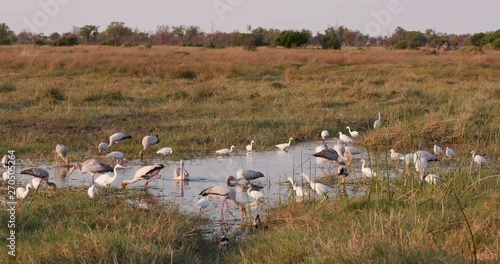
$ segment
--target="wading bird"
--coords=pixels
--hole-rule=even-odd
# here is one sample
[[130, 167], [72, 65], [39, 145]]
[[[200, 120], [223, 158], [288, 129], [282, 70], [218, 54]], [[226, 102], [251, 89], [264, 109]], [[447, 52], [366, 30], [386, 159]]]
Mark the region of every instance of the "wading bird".
[[173, 151], [171, 147], [166, 147], [162, 148], [155, 153], [160, 154], [162, 154], [160, 155], [166, 156], [173, 153]]
[[158, 173], [164, 168], [164, 165], [160, 164], [155, 164], [157, 165], [152, 165], [143, 167], [136, 172], [134, 178], [131, 180], [126, 180], [122, 182], [122, 188], [124, 188], [129, 184], [134, 183], [141, 180], [146, 180], [145, 187], [145, 188], [149, 188], [148, 187], [149, 182], [162, 176]]
[[26, 188], [22, 187], [18, 187], [16, 190], [16, 198], [20, 200], [21, 200], [25, 199], [28, 194], [29, 190], [29, 188], [35, 189], [30, 182], [26, 186]]
[[415, 161], [414, 159], [416, 177], [417, 179], [418, 175], [421, 182], [421, 183], [425, 183], [426, 169], [427, 171], [428, 165], [428, 160], [424, 157], [422, 157], [417, 154], [418, 155], [414, 155]]
[[294, 138], [290, 138], [288, 142], [289, 143], [277, 144], [276, 147], [281, 150], [286, 151], [289, 149], [291, 142], [293, 139]]
[[309, 176], [304, 173], [301, 173], [302, 176], [307, 180], [310, 185], [311, 189], [312, 189], [319, 195], [325, 197], [323, 198], [328, 198], [328, 194], [332, 191], [332, 188], [324, 184], [320, 183], [316, 183], [310, 180]]
[[440, 147], [436, 145], [433, 146], [433, 151], [436, 156], [439, 157], [440, 155], [444, 155], [444, 153], [441, 147]]
[[57, 144], [55, 149], [55, 153], [60, 157], [63, 159], [67, 166], [69, 166], [69, 159], [67, 157], [67, 149], [65, 145], [61, 144]]
[[116, 151], [114, 151], [110, 153], [105, 156], [114, 160], [112, 161], [115, 161], [115, 163], [118, 163], [119, 160], [121, 165], [122, 162], [123, 164], [124, 154], [122, 152]]
[[233, 151], [235, 148], [235, 146], [233, 145], [229, 148], [231, 149], [226, 149], [228, 148], [217, 150], [215, 153], [218, 155], [228, 155], [233, 152]]
[[346, 135], [341, 132], [339, 132], [339, 138], [340, 142], [346, 143], [347, 144], [351, 144], [352, 142], [352, 138], [350, 138], [350, 137]]
[[305, 195], [307, 195], [308, 194], [304, 192], [301, 186], [296, 185], [291, 177], [289, 177], [287, 178], [290, 183], [291, 183], [292, 187], [292, 188], [295, 192], [297, 197], [301, 198]]
[[97, 198], [98, 200], [98, 189], [94, 186], [96, 185], [93, 185], [88, 188], [88, 193], [87, 191], [89, 198], [96, 200]]
[[125, 168], [127, 167], [120, 165], [122, 164], [116, 164], [114, 167], [113, 171], [114, 173], [112, 177], [110, 173], [106, 173], [102, 175], [95, 179], [95, 183], [103, 187], [109, 188], [112, 183], [116, 180], [118, 174], [117, 169], [121, 168]]
[[390, 156], [391, 160], [397, 161], [399, 162], [400, 160], [404, 160], [404, 155], [395, 151], [394, 149], [390, 149]]
[[6, 172], [3, 172], [3, 176], [2, 177], [4, 182], [8, 182], [9, 178], [9, 176], [10, 176], [8, 171], [4, 171]]
[[98, 151], [99, 153], [103, 152], [105, 153], [109, 153], [110, 151], [109, 145], [107, 143], [101, 142], [98, 146]]
[[430, 184], [437, 185], [441, 183], [441, 181], [440, 177], [434, 174], [429, 174], [425, 176], [425, 182], [429, 183]]
[[68, 179], [73, 172], [78, 169], [78, 171], [82, 174], [88, 173], [91, 175], [92, 179], [92, 184], [94, 184], [94, 175], [96, 174], [100, 174], [113, 171], [113, 168], [109, 165], [98, 160], [94, 159], [88, 159], [81, 165], [78, 163], [75, 164], [69, 172], [67, 176]]
[[339, 155], [335, 149], [332, 149], [326, 148], [322, 150], [321, 151], [314, 154], [313, 155], [313, 156], [323, 158], [329, 161], [331, 167], [331, 162], [334, 161], [338, 163], [339, 161]]
[[253, 186], [251, 185], [250, 184], [247, 190], [247, 195], [255, 200], [259, 202], [263, 202], [266, 197], [264, 192], [261, 192], [263, 191], [253, 189]]
[[227, 200], [231, 200], [239, 209], [242, 215], [243, 219], [246, 214], [246, 209], [244, 205], [236, 200], [236, 192], [234, 188], [226, 185], [217, 185], [215, 186], [209, 187], [200, 192], [200, 195], [205, 196], [221, 199], [222, 200], [221, 213], [221, 217], [223, 220], [223, 216], [224, 204], [225, 204], [228, 212], [234, 217], [231, 212], [229, 208]]
[[445, 155], [449, 158], [452, 159], [456, 157], [456, 154], [454, 150], [448, 147], [446, 147]]
[[109, 137], [109, 147], [110, 147], [114, 144], [118, 145], [122, 142], [127, 139], [132, 138], [129, 134], [125, 133], [115, 133]]
[[175, 180], [179, 180], [183, 181], [185, 180], [189, 180], [189, 173], [184, 168], [184, 162], [182, 159], [179, 164], [179, 166], [174, 172], [173, 179]]
[[373, 127], [375, 128], [373, 129], [377, 129], [381, 127], [382, 123], [381, 117], [381, 113], [379, 111], [378, 116], [378, 118], [374, 123]]
[[13, 160], [9, 158], [9, 155], [4, 155], [2, 159], [2, 165], [4, 168], [8, 168], [9, 166], [14, 165], [9, 163], [13, 163]]
[[376, 177], [377, 175], [375, 171], [369, 167], [365, 167], [365, 160], [363, 159], [361, 159], [362, 165], [362, 172], [365, 176], [370, 178], [372, 177]]
[[475, 152], [475, 151], [471, 151], [473, 162], [474, 162], [479, 166], [487, 165], [488, 163], [487, 159], [480, 155], [476, 155]]
[[154, 136], [145, 136], [142, 140], [143, 149], [140, 151], [139, 155], [142, 160], [143, 155], [146, 153], [150, 146], [152, 146], [158, 144], [160, 140], [159, 139], [158, 135]]
[[357, 131], [351, 131], [350, 127], [349, 126], [345, 127], [347, 128], [351, 136], [351, 137], [355, 138], [353, 137], [357, 137], [359, 136], [359, 132]]
[[321, 136], [323, 143], [324, 145], [325, 143], [325, 142], [329, 136], [329, 134], [328, 130], [324, 130], [321, 132]]
[[45, 169], [39, 168], [31, 168], [22, 171], [19, 173], [32, 176], [34, 178], [39, 178], [40, 180], [45, 182], [47, 186], [53, 189], [56, 189], [56, 184], [48, 181], [49, 179], [49, 173]]
[[259, 178], [264, 177], [264, 174], [260, 172], [252, 170], [245, 170], [241, 169], [237, 171], [236, 176], [237, 181], [244, 180], [246, 185], [250, 183], [250, 181], [255, 180]]
[[255, 144], [254, 140], [251, 140], [250, 144], [248, 145], [246, 145], [246, 150], [249, 152], [253, 150], [253, 144]]
[[200, 215], [203, 208], [204, 209], [208, 207], [209, 205], [209, 201], [208, 196], [207, 196], [200, 198], [195, 204], [200, 211]]

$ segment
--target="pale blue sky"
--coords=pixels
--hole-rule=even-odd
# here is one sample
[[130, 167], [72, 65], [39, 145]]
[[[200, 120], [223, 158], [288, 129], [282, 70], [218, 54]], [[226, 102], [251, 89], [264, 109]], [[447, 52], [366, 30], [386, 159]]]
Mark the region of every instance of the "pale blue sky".
[[154, 31], [157, 25], [196, 25], [206, 32], [210, 32], [213, 24], [214, 30], [229, 32], [236, 31], [245, 32], [248, 24], [254, 28], [261, 26], [265, 28], [292, 29], [309, 29], [314, 33], [318, 31], [322, 32], [329, 26], [342, 25], [373, 35], [386, 35], [398, 26], [411, 30], [423, 31], [427, 28], [432, 28], [439, 32], [453, 33], [457, 34], [482, 32], [500, 29], [500, 0], [477, 0], [473, 1], [457, 0], [314, 0], [310, 1], [280, 0], [269, 1], [259, 0], [184, 0], [180, 1], [158, 0], [131, 1], [127, 0], [30, 0], [10, 1], [2, 0], [0, 4], [0, 22], [6, 22], [17, 34], [25, 28], [29, 31], [48, 34], [55, 32], [61, 33], [70, 31], [73, 26], [82, 26], [88, 24], [100, 26], [100, 31], [104, 30], [111, 21], [123, 21], [128, 27], [137, 28], [143, 31]]

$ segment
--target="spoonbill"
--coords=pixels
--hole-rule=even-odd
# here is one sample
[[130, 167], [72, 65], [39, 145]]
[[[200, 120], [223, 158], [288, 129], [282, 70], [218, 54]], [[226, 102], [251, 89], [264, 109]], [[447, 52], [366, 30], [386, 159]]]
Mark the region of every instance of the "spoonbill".
[[480, 155], [476, 155], [475, 152], [475, 151], [471, 151], [473, 162], [474, 162], [479, 166], [487, 165], [488, 163], [487, 159]]
[[248, 145], [246, 145], [246, 150], [249, 152], [253, 150], [253, 144], [255, 144], [254, 140], [251, 140], [250, 144]]
[[287, 180], [291, 183], [292, 187], [292, 188], [295, 192], [297, 197], [301, 198], [305, 195], [308, 194], [304, 192], [301, 186], [296, 185], [291, 177], [288, 177]]
[[349, 144], [351, 144], [353, 140], [348, 136], [344, 134], [341, 132], [339, 132], [339, 140], [344, 143]]
[[277, 144], [276, 147], [281, 150], [286, 151], [289, 149], [291, 142], [293, 139], [294, 138], [290, 138], [288, 142], [289, 143]]
[[119, 159], [120, 163], [123, 163], [124, 155], [122, 152], [118, 151], [114, 151], [106, 155], [106, 157], [113, 159], [117, 164]]
[[382, 123], [381, 117], [381, 113], [379, 111], [378, 115], [378, 118], [374, 123], [373, 125], [374, 129], [377, 129], [381, 127]]
[[244, 205], [236, 200], [236, 192], [234, 188], [226, 185], [217, 185], [215, 186], [209, 187], [201, 191], [199, 195], [217, 198], [222, 200], [221, 212], [221, 216], [223, 219], [223, 215], [224, 205], [225, 204], [228, 212], [234, 217], [230, 211], [227, 200], [231, 200], [239, 209], [242, 215], [242, 219], [246, 214], [246, 209]]
[[436, 145], [433, 146], [433, 151], [436, 156], [444, 155], [444, 153], [441, 147], [440, 147]]
[[22, 187], [18, 187], [16, 190], [16, 198], [20, 200], [23, 200], [28, 195], [29, 189], [30, 188], [34, 189], [34, 188], [31, 183], [28, 183], [26, 186], [26, 188]]
[[307, 180], [310, 185], [311, 189], [312, 189], [319, 195], [325, 197], [323, 198], [328, 198], [328, 192], [329, 194], [332, 190], [332, 188], [324, 184], [320, 183], [316, 183], [310, 180], [309, 176], [304, 173], [301, 173], [302, 176]]
[[155, 153], [160, 154], [162, 154], [160, 155], [166, 156], [173, 153], [173, 151], [171, 147], [166, 147], [162, 148]]
[[98, 199], [98, 190], [95, 186], [94, 184], [89, 187], [87, 192], [89, 197], [94, 200]]
[[162, 176], [158, 173], [164, 168], [164, 165], [160, 164], [156, 164], [156, 165], [145, 166], [138, 170], [135, 174], [134, 178], [131, 180], [124, 180], [121, 185], [123, 189], [124, 188], [129, 184], [134, 183], [141, 180], [146, 180], [145, 187], [145, 188], [149, 188], [148, 187], [149, 182]]
[[182, 159], [179, 164], [179, 166], [174, 172], [173, 179], [176, 180], [181, 180], [181, 181], [185, 180], [189, 180], [189, 173], [184, 168], [184, 162]]
[[143, 155], [147, 152], [147, 151], [149, 147], [154, 145], [158, 144], [160, 140], [159, 139], [158, 135], [154, 136], [145, 136], [142, 140], [143, 149], [140, 151], [139, 155], [142, 160]]
[[445, 155], [449, 158], [452, 159], [456, 157], [456, 154], [454, 150], [448, 147], [446, 147]]
[[92, 183], [94, 183], [94, 175], [96, 174], [100, 174], [113, 171], [113, 168], [109, 165], [98, 160], [94, 159], [88, 159], [81, 165], [78, 163], [75, 164], [69, 172], [67, 176], [68, 179], [73, 172], [78, 169], [78, 171], [82, 174], [88, 173], [91, 175], [92, 179]]
[[228, 155], [233, 152], [233, 151], [235, 148], [235, 146], [233, 145], [229, 148], [231, 149], [226, 149], [228, 148], [217, 150], [215, 153], [218, 155]]
[[57, 144], [55, 149], [55, 153], [60, 157], [63, 159], [67, 166], [69, 166], [69, 159], [67, 157], [67, 149], [65, 145], [61, 144]]
[[324, 144], [325, 144], [325, 139], [326, 141], [329, 136], [329, 134], [328, 130], [323, 130], [321, 133], [321, 137]]
[[376, 177], [377, 175], [375, 171], [369, 167], [365, 167], [365, 160], [363, 159], [361, 159], [362, 165], [362, 172], [365, 176], [370, 178], [372, 177]]
[[122, 164], [116, 164], [113, 169], [114, 173], [112, 177], [111, 174], [107, 173], [104, 174], [95, 179], [95, 183], [103, 187], [109, 188], [112, 183], [116, 180], [118, 174], [117, 169], [121, 168], [125, 168], [127, 167], [120, 165]]
[[348, 126], [347, 125], [346, 130], [347, 128], [351, 136], [352, 137], [354, 138], [359, 136], [359, 132], [357, 131], [351, 131], [350, 127]]

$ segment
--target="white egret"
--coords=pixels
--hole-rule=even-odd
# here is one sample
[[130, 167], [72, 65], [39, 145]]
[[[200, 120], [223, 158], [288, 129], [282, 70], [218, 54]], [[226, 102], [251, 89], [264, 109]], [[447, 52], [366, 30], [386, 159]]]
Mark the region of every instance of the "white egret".
[[234, 151], [235, 147], [233, 144], [230, 148], [231, 149], [226, 149], [228, 148], [217, 150], [215, 153], [218, 155], [229, 155]]
[[20, 200], [23, 200], [28, 195], [29, 189], [30, 188], [34, 189], [31, 183], [28, 183], [26, 186], [26, 188], [22, 187], [18, 187], [16, 190], [16, 198]]
[[302, 176], [309, 182], [311, 189], [312, 189], [319, 195], [325, 197], [323, 198], [328, 198], [328, 194], [332, 191], [332, 188], [324, 184], [320, 183], [316, 183], [310, 180], [309, 176], [304, 173], [301, 173]]
[[377, 174], [373, 169], [369, 167], [365, 167], [365, 160], [363, 159], [361, 159], [362, 165], [362, 172], [365, 176], [370, 178], [372, 177], [376, 177], [377, 175]]
[[339, 132], [339, 140], [344, 143], [349, 144], [351, 144], [353, 140], [348, 136], [344, 134], [341, 132]]
[[301, 198], [305, 195], [307, 195], [308, 194], [304, 192], [301, 186], [296, 185], [291, 177], [289, 177], [287, 178], [290, 183], [291, 183], [292, 187], [292, 188], [295, 192], [297, 197]]
[[382, 123], [381, 117], [381, 113], [379, 111], [378, 115], [378, 118], [374, 123], [373, 125], [374, 129], [377, 129], [381, 127]]
[[209, 201], [208, 196], [206, 196], [201, 198], [195, 203], [195, 204], [200, 211], [200, 215], [201, 214], [201, 210], [207, 208], [209, 205]]
[[253, 144], [255, 144], [254, 140], [251, 140], [250, 144], [248, 145], [246, 145], [246, 150], [249, 152], [253, 150]]
[[474, 162], [479, 166], [487, 165], [488, 163], [487, 159], [480, 155], [476, 155], [475, 152], [475, 151], [471, 151], [473, 162]]
[[289, 143], [277, 144], [276, 146], [278, 149], [286, 151], [289, 149], [291, 142], [293, 139], [294, 138], [290, 138], [288, 142]]
[[345, 127], [347, 128], [351, 136], [351, 137], [355, 138], [353, 137], [357, 137], [359, 136], [359, 132], [357, 131], [351, 131], [350, 127], [349, 126]]
[[103, 187], [109, 188], [112, 183], [116, 180], [118, 174], [117, 169], [121, 168], [125, 168], [127, 167], [120, 165], [122, 164], [116, 164], [114, 167], [113, 171], [114, 173], [112, 177], [110, 173], [106, 173], [102, 175], [95, 179], [95, 183]]
[[171, 147], [166, 147], [162, 148], [155, 153], [160, 154], [162, 154], [160, 155], [166, 156], [173, 153], [173, 151]]

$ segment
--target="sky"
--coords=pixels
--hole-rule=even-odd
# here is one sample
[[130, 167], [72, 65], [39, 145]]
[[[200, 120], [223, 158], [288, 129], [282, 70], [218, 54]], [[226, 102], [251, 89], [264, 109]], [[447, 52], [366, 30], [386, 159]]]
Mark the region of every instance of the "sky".
[[145, 0], [141, 1], [119, 0], [3, 0], [0, 4], [0, 23], [6, 23], [16, 34], [24, 30], [48, 35], [54, 32], [62, 33], [71, 31], [73, 26], [95, 25], [99, 26], [100, 31], [104, 31], [111, 21], [124, 22], [126, 26], [153, 33], [158, 25], [178, 26], [176, 25], [199, 26], [206, 34], [214, 31], [231, 32], [235, 31], [247, 32], [247, 26], [268, 28], [300, 30], [306, 28], [314, 33], [321, 32], [331, 26], [344, 26], [374, 36], [391, 34], [399, 25], [407, 30], [415, 30], [424, 31], [429, 28], [441, 33], [462, 34], [500, 30], [500, 1], [496, 0], [320, 0], [303, 1], [291, 0], [181, 0], [177, 1], [165, 0]]

